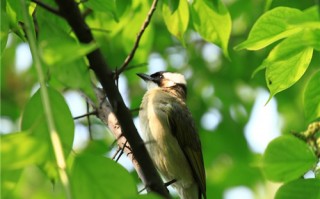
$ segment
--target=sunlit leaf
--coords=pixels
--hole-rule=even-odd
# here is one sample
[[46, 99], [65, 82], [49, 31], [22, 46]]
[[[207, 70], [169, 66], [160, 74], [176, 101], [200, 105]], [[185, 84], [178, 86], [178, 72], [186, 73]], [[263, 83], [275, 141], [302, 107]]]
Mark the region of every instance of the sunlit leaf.
[[310, 122], [320, 117], [320, 71], [318, 71], [318, 72], [314, 74], [307, 84], [307, 85], [304, 92], [304, 105], [305, 115], [308, 122]]
[[0, 23], [1, 29], [0, 36], [1, 42], [1, 46], [0, 50], [1, 54], [0, 54], [1, 56], [6, 45], [7, 40], [9, 32], [9, 24], [7, 15], [4, 10], [3, 12], [1, 7], [1, 25]]
[[167, 0], [163, 2], [162, 11], [162, 15], [164, 19], [166, 25], [170, 33], [175, 36], [181, 41], [183, 45], [185, 45], [184, 38], [183, 38], [188, 26], [189, 20], [189, 10], [188, 3], [186, 0], [176, 1], [179, 2], [179, 6], [173, 13], [169, 3], [173, 1], [171, 1]]
[[292, 26], [298, 26], [301, 28], [306, 28], [319, 29], [320, 27], [319, 15], [318, 8], [317, 6], [314, 6], [310, 8], [306, 10], [305, 10], [301, 13], [292, 17], [288, 20], [288, 24]]
[[19, 27], [19, 21], [23, 21], [22, 12], [20, 5], [19, 7], [20, 3], [19, 0], [13, 0], [9, 1], [6, 1], [6, 13], [8, 18], [9, 26], [10, 24], [10, 29], [14, 32], [23, 40], [25, 39], [24, 36], [23, 30], [22, 29], [20, 25]]
[[284, 7], [278, 7], [274, 9], [267, 12], [260, 17], [256, 22], [252, 28], [250, 32], [247, 40], [235, 47], [236, 50], [244, 49], [245, 48], [251, 50], [258, 50], [267, 46], [272, 43], [276, 41], [294, 34], [302, 30], [298, 27], [294, 26], [289, 26], [287, 20], [294, 16], [298, 15], [302, 13], [300, 10], [292, 8]]
[[[2, 164], [0, 169], [1, 175], [0, 182], [1, 194], [1, 198], [5, 199], [6, 198], [12, 198], [10, 197], [18, 182], [21, 174], [22, 173], [22, 169], [15, 170], [9, 169], [7, 170], [2, 167]], [[2, 155], [1, 157], [3, 157]]]
[[143, 195], [136, 196], [135, 198], [140, 199], [160, 199], [164, 198], [154, 193], [148, 193], [147, 195], [143, 194]]
[[[133, 15], [130, 19], [128, 23], [123, 28], [125, 29], [123, 29], [121, 37], [123, 46], [126, 53], [130, 53], [137, 39], [137, 34], [141, 31], [141, 27], [144, 22], [150, 6], [148, 2], [149, 1], [141, 1], [143, 2], [136, 1], [135, 3], [137, 4], [135, 8], [135, 11]], [[152, 24], [149, 24], [147, 28], [144, 32], [141, 38], [139, 45], [139, 47], [135, 54], [133, 61], [140, 63], [144, 63], [146, 60], [148, 55], [149, 55], [152, 43], [154, 39], [154, 30]]]
[[270, 98], [275, 95], [275, 94], [288, 88], [298, 81], [302, 76], [305, 72], [308, 67], [312, 57], [313, 52], [313, 48], [308, 45], [308, 41], [310, 32], [307, 31], [288, 38], [283, 41], [272, 50], [266, 59], [258, 69], [266, 68], [266, 79], [267, 85], [270, 91]]
[[121, 17], [126, 10], [131, 8], [132, 4], [132, 0], [116, 0], [115, 4], [116, 6], [117, 16], [120, 17]]
[[50, 21], [45, 22], [45, 19], [41, 25], [42, 31], [39, 37], [40, 39], [40, 47], [42, 51], [42, 57], [44, 61], [49, 67], [51, 70], [52, 78], [57, 80], [66, 87], [81, 90], [91, 99], [95, 102], [95, 96], [92, 88], [89, 70], [85, 62], [84, 56], [92, 51], [97, 48], [97, 45], [93, 43], [91, 44], [79, 44], [71, 37], [67, 33], [50, 23]]
[[320, 180], [318, 179], [300, 179], [288, 183], [281, 186], [277, 192], [275, 198], [276, 199], [306, 199], [306, 197], [309, 199], [319, 199], [320, 197], [320, 188], [319, 190], [320, 184]]
[[33, 136], [29, 133], [25, 132], [21, 132], [19, 133], [13, 133], [1, 136], [1, 167], [5, 169], [19, 169], [32, 164], [36, 164], [44, 162], [46, 159], [47, 151], [45, 146], [41, 144], [45, 141]]
[[227, 9], [224, 4], [220, 0], [216, 3], [208, 2], [205, 0], [195, 0], [191, 7], [192, 23], [195, 29], [204, 39], [217, 45], [221, 47], [224, 53], [224, 55], [228, 57], [228, 43], [231, 31], [231, 18], [229, 13]]
[[[44, 110], [41, 94], [39, 89], [32, 97], [27, 104], [23, 113], [22, 118], [21, 125], [21, 129], [29, 132], [38, 139], [44, 140], [38, 144], [39, 149], [45, 148], [47, 152], [47, 160], [44, 166], [48, 168], [44, 169], [49, 173], [55, 170], [56, 163], [53, 151], [53, 147], [51, 142], [49, 129], [48, 126], [47, 116]], [[67, 156], [71, 150], [73, 142], [74, 134], [74, 124], [72, 116], [70, 111], [64, 99], [61, 94], [53, 89], [48, 87], [48, 92], [50, 103], [50, 107], [54, 121], [55, 126], [60, 138], [65, 156]]]
[[285, 135], [280, 137], [279, 137], [270, 142], [264, 154], [263, 159], [263, 170], [266, 176], [270, 180], [280, 182], [285, 182], [296, 179], [302, 176], [316, 164], [317, 158], [314, 153], [309, 147], [306, 143], [299, 139], [290, 135]]
[[94, 198], [98, 199], [109, 198], [134, 198], [137, 194], [134, 181], [128, 172], [121, 166], [112, 160], [102, 156], [96, 155], [86, 154], [82, 154], [74, 158], [71, 174], [72, 185], [76, 199], [81, 199]]
[[97, 45], [93, 43], [89, 44], [78, 44], [75, 39], [71, 37], [65, 32], [48, 21], [43, 21], [43, 23], [38, 25], [42, 26], [41, 27], [41, 31], [39, 36], [40, 42], [40, 47], [42, 51], [42, 58], [47, 65], [55, 66], [56, 65], [66, 65], [75, 60], [79, 59], [83, 59], [83, 55], [84, 56], [92, 51], [97, 48]]
[[116, 21], [118, 21], [118, 18], [116, 10], [116, 5], [115, 0], [89, 0], [85, 2], [85, 5], [92, 9], [94, 11], [103, 12], [107, 12], [111, 13]]

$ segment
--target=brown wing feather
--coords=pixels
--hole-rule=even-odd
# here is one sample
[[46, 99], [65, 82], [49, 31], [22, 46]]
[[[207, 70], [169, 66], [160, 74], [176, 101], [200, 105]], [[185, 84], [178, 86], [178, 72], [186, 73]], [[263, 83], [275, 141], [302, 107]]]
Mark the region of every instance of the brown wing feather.
[[[178, 142], [186, 157], [192, 170], [195, 179], [198, 185], [200, 190], [199, 199], [201, 199], [201, 194], [206, 198], [206, 184], [204, 164], [203, 159], [201, 145], [199, 137], [196, 131], [193, 119], [191, 114], [187, 107], [183, 101], [168, 99], [162, 95], [161, 98], [154, 98], [162, 102], [159, 103], [164, 105], [162, 110], [166, 112], [168, 116], [168, 122], [170, 125], [172, 134], [177, 138]], [[169, 94], [167, 97], [172, 98]]]

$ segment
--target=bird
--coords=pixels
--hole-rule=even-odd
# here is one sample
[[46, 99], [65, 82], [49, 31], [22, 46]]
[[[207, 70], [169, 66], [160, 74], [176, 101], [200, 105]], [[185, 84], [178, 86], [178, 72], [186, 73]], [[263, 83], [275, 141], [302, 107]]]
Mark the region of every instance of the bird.
[[145, 81], [147, 85], [147, 90], [143, 97], [140, 107], [139, 114], [141, 133], [148, 152], [155, 166], [166, 182], [174, 182], [171, 184], [176, 190], [181, 199], [206, 199], [206, 183], [204, 163], [199, 135], [196, 130], [195, 123], [189, 110], [186, 104], [187, 92], [187, 84], [184, 76], [179, 73], [164, 71], [160, 71], [149, 75], [141, 73], [136, 74]]

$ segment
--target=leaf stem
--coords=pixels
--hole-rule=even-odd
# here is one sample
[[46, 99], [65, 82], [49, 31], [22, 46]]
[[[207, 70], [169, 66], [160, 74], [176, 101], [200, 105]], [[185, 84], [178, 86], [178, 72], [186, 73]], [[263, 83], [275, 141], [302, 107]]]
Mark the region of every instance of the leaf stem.
[[43, 105], [50, 134], [50, 137], [59, 172], [60, 179], [65, 189], [67, 198], [70, 199], [72, 198], [70, 184], [68, 175], [66, 171], [66, 163], [61, 142], [55, 126], [52, 112], [50, 104], [50, 101], [44, 75], [41, 64], [41, 61], [39, 56], [39, 52], [37, 47], [35, 33], [32, 29], [32, 25], [28, 11], [28, 8], [25, 0], [19, 0], [22, 8], [22, 12], [25, 23], [25, 29], [29, 44], [35, 66], [39, 80], [41, 97]]

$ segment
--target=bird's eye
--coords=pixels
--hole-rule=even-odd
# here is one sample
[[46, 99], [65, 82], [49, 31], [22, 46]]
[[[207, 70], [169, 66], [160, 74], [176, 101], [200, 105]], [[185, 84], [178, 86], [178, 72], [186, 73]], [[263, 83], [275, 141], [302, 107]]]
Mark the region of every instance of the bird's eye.
[[162, 73], [159, 77], [161, 80], [163, 77]]

